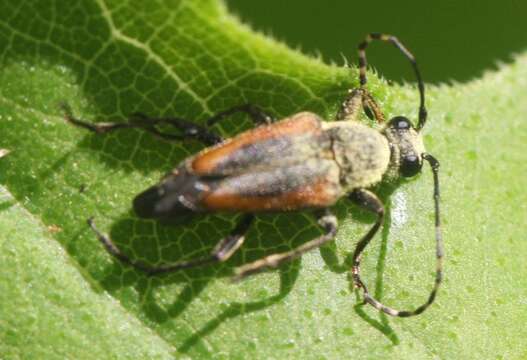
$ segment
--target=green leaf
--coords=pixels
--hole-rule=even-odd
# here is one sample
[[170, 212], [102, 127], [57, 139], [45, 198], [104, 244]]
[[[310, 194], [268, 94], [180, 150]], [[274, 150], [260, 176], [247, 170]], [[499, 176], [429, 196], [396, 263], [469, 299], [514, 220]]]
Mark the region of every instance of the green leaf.
[[[194, 142], [168, 144], [138, 130], [97, 136], [66, 124], [57, 103], [70, 102], [75, 114], [89, 121], [120, 120], [137, 111], [158, 116], [174, 115], [202, 123], [215, 112], [241, 103], [252, 102], [280, 117], [308, 109], [332, 120], [348, 89], [356, 85], [357, 72], [323, 64], [249, 30], [231, 17], [217, 1], [126, 2], [122, 1], [80, 1], [67, 5], [50, 1], [5, 1], [0, 2], [0, 148], [12, 151], [0, 160], [0, 355], [4, 358], [298, 358], [525, 358], [527, 350], [522, 334], [527, 321], [524, 225], [527, 217], [524, 173], [526, 157], [527, 125], [523, 119], [527, 106], [522, 97], [527, 91], [527, 54], [516, 57], [515, 62], [470, 83], [427, 88], [430, 119], [425, 129], [427, 150], [440, 159], [444, 237], [446, 244], [445, 281], [435, 304], [418, 318], [394, 319], [378, 314], [373, 308], [357, 306], [362, 301], [353, 292], [343, 260], [375, 219], [342, 201], [335, 208], [341, 226], [335, 243], [275, 271], [256, 276], [234, 286], [227, 278], [235, 267], [276, 251], [284, 251], [321, 233], [309, 213], [258, 216], [241, 251], [225, 264], [149, 278], [110, 258], [84, 222], [90, 215], [130, 256], [155, 264], [204, 255], [235, 225], [236, 216], [214, 214], [174, 227], [137, 219], [129, 207], [131, 198], [202, 146]], [[432, 178], [427, 169], [414, 180], [379, 189], [391, 213], [381, 236], [377, 237], [364, 256], [362, 273], [373, 292], [387, 304], [404, 309], [423, 303], [432, 285], [434, 265]], [[414, 86], [390, 86], [370, 75], [370, 89], [388, 116], [405, 115], [415, 120], [418, 96]], [[234, 116], [216, 129], [227, 137], [252, 126], [244, 116]]]

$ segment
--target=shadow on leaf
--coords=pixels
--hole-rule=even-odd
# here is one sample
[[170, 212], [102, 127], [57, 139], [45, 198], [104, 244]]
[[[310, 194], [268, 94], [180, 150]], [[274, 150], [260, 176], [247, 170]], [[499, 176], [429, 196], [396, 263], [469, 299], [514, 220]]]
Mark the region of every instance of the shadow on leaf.
[[[208, 284], [215, 279], [232, 276], [234, 268], [272, 253], [287, 251], [317, 236], [320, 232], [313, 220], [308, 219], [308, 213], [268, 214], [259, 216], [249, 229], [246, 242], [227, 262], [201, 266], [163, 275], [149, 276], [114, 259], [112, 264], [105, 272], [101, 285], [111, 293], [128, 286], [134, 286], [139, 294], [143, 314], [155, 323], [162, 323], [173, 320], [181, 316], [196, 297], [205, 290]], [[131, 257], [153, 265], [176, 262], [183, 258], [187, 259], [206, 255], [220, 239], [227, 235], [239, 216], [234, 215], [200, 215], [187, 224], [176, 226], [167, 226], [154, 221], [136, 219], [129, 213], [113, 224], [110, 234], [113, 242], [125, 253]], [[298, 276], [300, 267], [298, 259], [279, 268], [280, 280], [280, 287], [277, 294], [264, 299], [246, 303], [234, 302], [184, 342], [180, 351], [186, 352], [203, 337], [211, 333], [224, 321], [250, 312], [260, 311], [282, 300], [291, 291]], [[155, 294], [157, 288], [167, 286], [171, 284], [182, 284], [181, 288], [175, 300], [168, 304], [160, 304]], [[291, 223], [287, 230], [281, 225], [285, 220]], [[263, 233], [265, 241], [260, 242]], [[237, 286], [229, 284], [225, 286]]]

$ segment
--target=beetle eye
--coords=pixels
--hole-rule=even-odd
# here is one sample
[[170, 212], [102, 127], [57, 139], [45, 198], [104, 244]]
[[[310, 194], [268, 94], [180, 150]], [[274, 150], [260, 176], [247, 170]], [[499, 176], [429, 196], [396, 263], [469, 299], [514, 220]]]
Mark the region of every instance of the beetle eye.
[[421, 169], [422, 165], [422, 161], [421, 160], [418, 156], [414, 155], [407, 155], [402, 158], [402, 161], [400, 167], [400, 171], [402, 176], [405, 177], [412, 177], [416, 175]]
[[390, 120], [390, 127], [397, 130], [407, 130], [411, 128], [412, 126], [408, 118], [407, 118], [403, 116], [396, 116]]

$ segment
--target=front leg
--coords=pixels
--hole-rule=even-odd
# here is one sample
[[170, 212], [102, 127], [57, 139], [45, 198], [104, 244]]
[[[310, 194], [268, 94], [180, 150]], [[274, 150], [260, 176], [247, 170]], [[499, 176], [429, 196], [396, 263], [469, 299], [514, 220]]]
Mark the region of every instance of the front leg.
[[365, 236], [363, 236], [357, 244], [353, 256], [352, 274], [354, 283], [357, 288], [363, 288], [366, 297], [368, 291], [360, 276], [360, 268], [361, 254], [378, 231], [384, 220], [384, 207], [382, 203], [375, 194], [367, 190], [359, 189], [351, 193], [350, 198], [353, 202], [367, 210], [377, 214], [377, 219], [375, 223]]
[[379, 106], [369, 92], [363, 88], [355, 88], [357, 89], [350, 90], [348, 95], [342, 104], [340, 109], [336, 116], [336, 120], [352, 121], [356, 120], [361, 109], [363, 109], [365, 113], [370, 119], [374, 119], [379, 123], [383, 123], [385, 119], [384, 115]]

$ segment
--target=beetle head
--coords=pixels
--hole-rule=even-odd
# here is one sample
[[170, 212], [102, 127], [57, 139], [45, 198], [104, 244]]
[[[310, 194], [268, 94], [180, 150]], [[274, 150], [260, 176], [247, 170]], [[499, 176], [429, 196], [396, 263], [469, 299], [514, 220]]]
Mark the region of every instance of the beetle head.
[[408, 177], [412, 177], [419, 173], [422, 167], [425, 150], [421, 134], [419, 132], [406, 117], [400, 116], [396, 116], [390, 120], [384, 130], [384, 134], [389, 142], [391, 150], [391, 159], [390, 161], [392, 169], [396, 171], [398, 176]]

